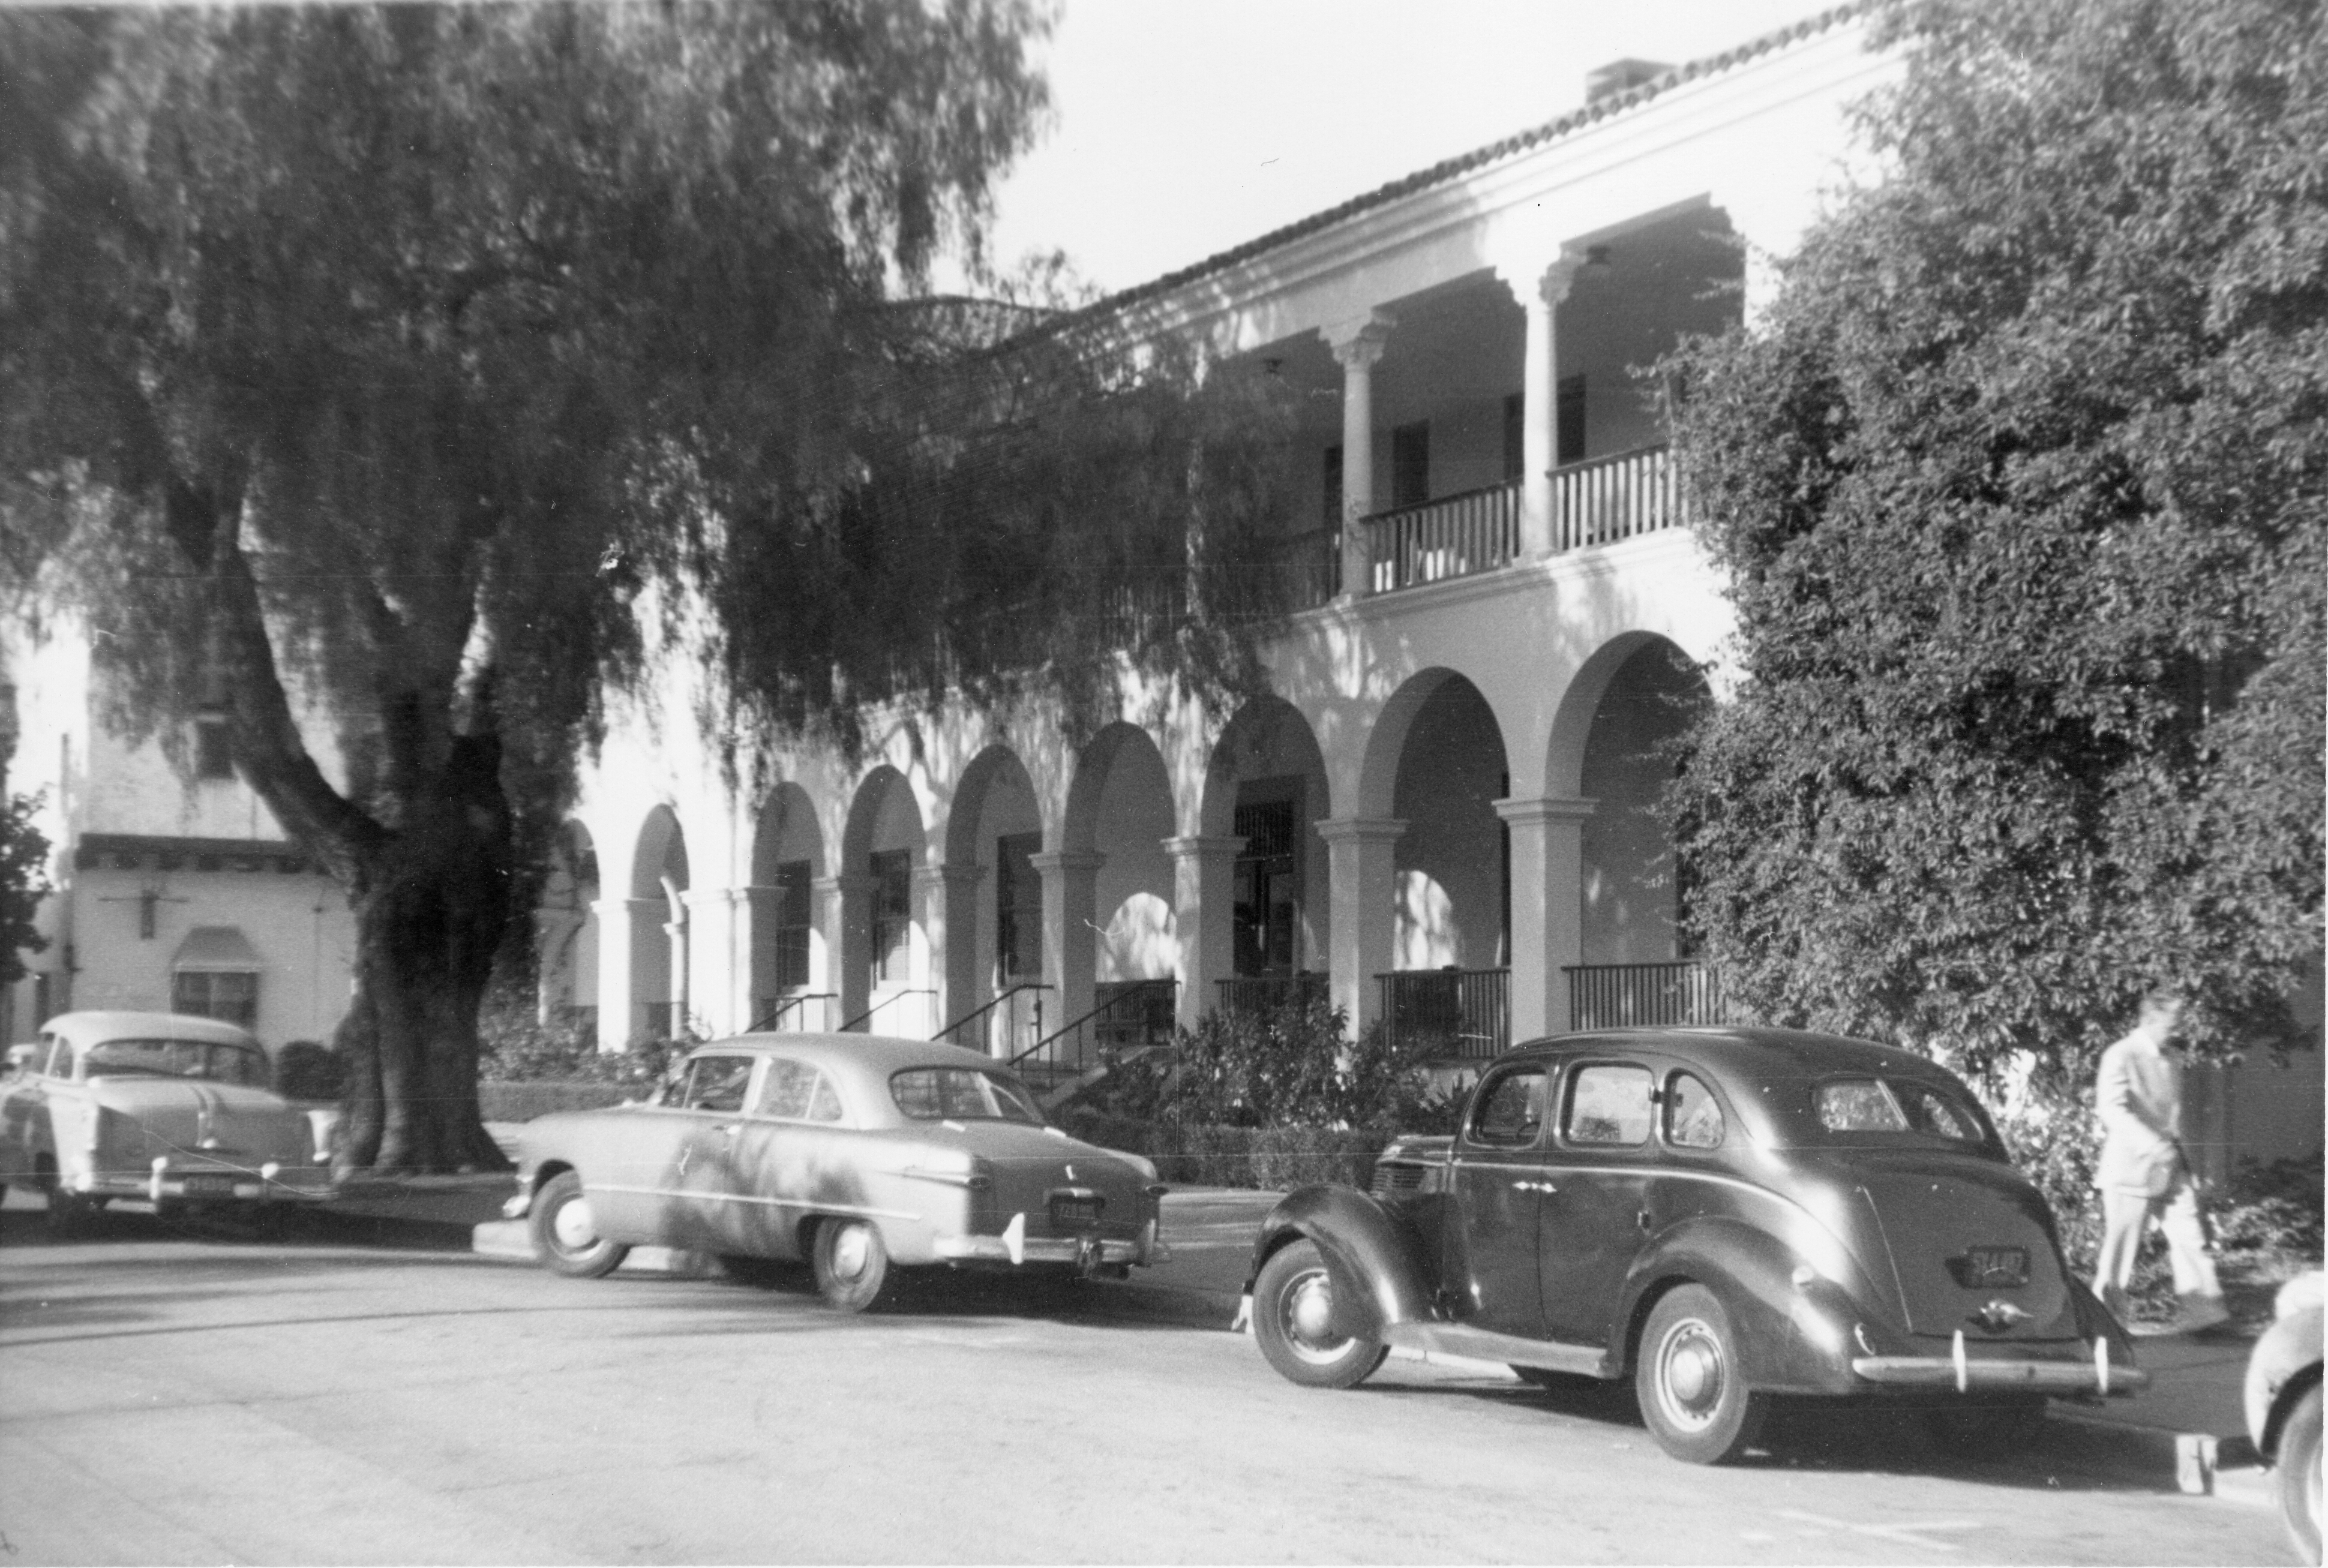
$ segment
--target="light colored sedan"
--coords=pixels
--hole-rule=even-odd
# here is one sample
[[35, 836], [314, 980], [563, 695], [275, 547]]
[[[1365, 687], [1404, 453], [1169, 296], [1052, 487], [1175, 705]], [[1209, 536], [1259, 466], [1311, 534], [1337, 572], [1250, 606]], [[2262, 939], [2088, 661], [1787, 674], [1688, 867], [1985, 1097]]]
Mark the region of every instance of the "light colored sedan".
[[900, 1269], [950, 1266], [1112, 1277], [1159, 1260], [1156, 1169], [1142, 1157], [1099, 1149], [1047, 1124], [1022, 1082], [995, 1059], [950, 1045], [854, 1034], [743, 1035], [697, 1047], [653, 1102], [538, 1118], [521, 1134], [519, 1190], [507, 1213], [529, 1218], [538, 1256], [552, 1271], [582, 1277], [611, 1272], [633, 1245], [655, 1244], [718, 1254], [733, 1273], [748, 1278], [773, 1262], [810, 1262], [819, 1291], [833, 1307], [859, 1311], [880, 1300]]
[[116, 1197], [143, 1197], [164, 1210], [180, 1206], [312, 1202], [330, 1197], [328, 1128], [273, 1091], [270, 1060], [255, 1038], [235, 1025], [183, 1014], [80, 1010], [49, 1019], [0, 1094], [0, 1182], [36, 1187], [46, 1195], [52, 1224], [69, 1225]]

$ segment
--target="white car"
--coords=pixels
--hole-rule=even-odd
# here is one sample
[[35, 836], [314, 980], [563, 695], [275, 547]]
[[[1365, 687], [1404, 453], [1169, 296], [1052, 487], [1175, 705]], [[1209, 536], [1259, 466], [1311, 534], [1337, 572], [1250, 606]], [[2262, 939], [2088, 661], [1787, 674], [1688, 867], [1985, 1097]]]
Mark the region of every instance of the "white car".
[[160, 1210], [189, 1206], [311, 1203], [329, 1197], [329, 1152], [325, 1122], [274, 1092], [270, 1059], [254, 1037], [231, 1024], [180, 1014], [82, 1010], [52, 1019], [0, 1092], [0, 1183], [33, 1187], [46, 1194], [52, 1223], [67, 1226], [117, 1197], [147, 1198]]

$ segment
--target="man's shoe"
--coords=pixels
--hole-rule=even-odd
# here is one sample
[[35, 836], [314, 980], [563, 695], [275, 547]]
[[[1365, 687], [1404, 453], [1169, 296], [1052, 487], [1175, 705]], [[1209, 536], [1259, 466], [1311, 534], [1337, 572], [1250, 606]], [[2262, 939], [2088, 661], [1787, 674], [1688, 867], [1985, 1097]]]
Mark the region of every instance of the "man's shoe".
[[2180, 1312], [2166, 1319], [2131, 1321], [2124, 1322], [2126, 1332], [2132, 1338], [2159, 1338], [2174, 1336], [2186, 1331]]

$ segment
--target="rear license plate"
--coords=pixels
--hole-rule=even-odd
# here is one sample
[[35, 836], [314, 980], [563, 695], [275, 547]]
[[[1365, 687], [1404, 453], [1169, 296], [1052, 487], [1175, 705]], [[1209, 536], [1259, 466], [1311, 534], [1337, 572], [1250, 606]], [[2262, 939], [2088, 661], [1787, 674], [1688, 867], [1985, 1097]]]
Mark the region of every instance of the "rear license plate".
[[233, 1197], [235, 1179], [230, 1175], [189, 1175], [183, 1178], [183, 1191], [186, 1197]]
[[1095, 1226], [1100, 1220], [1103, 1199], [1098, 1196], [1079, 1196], [1057, 1195], [1049, 1199], [1049, 1213], [1054, 1230], [1070, 1230]]
[[1991, 1289], [2021, 1286], [2028, 1283], [2029, 1256], [2025, 1247], [1969, 1247], [1964, 1260], [1965, 1284], [1970, 1289]]

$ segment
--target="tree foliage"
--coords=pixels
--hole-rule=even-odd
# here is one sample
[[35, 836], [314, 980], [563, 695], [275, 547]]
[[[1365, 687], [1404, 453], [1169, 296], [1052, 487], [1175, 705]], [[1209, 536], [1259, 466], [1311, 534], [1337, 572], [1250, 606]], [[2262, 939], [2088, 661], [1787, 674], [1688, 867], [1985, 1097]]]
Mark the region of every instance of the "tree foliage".
[[38, 905], [50, 890], [46, 866], [51, 845], [32, 822], [40, 803], [35, 797], [15, 796], [0, 800], [0, 989], [16, 984], [28, 973], [22, 954], [42, 951], [48, 944], [33, 925]]
[[1675, 797], [1679, 843], [1694, 878], [1690, 920], [1729, 990], [1761, 1016], [1947, 1047], [1978, 1071], [2018, 1051], [2073, 1073], [2126, 1024], [2145, 984], [2188, 986], [2213, 1047], [2285, 1038], [2287, 995], [2321, 952], [2323, 587], [2328, 570], [2328, 48], [2317, 0], [1929, 0], [1887, 13], [1881, 42], [1906, 48], [1906, 75], [1861, 116], [1885, 176], [1845, 199], [1788, 263], [1766, 321], [1685, 351], [1676, 440], [1703, 504], [1704, 540], [1734, 584], [1741, 688], [1697, 728]]

